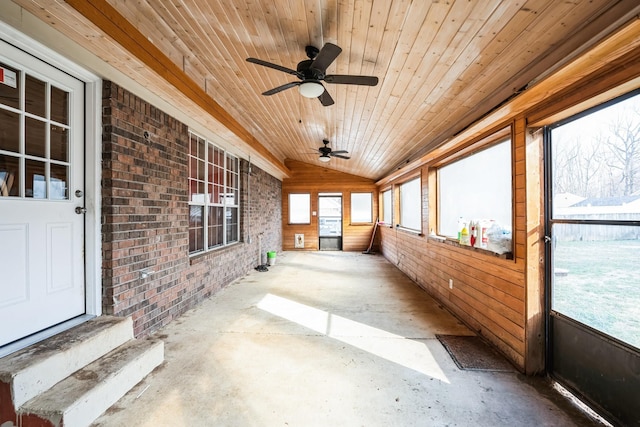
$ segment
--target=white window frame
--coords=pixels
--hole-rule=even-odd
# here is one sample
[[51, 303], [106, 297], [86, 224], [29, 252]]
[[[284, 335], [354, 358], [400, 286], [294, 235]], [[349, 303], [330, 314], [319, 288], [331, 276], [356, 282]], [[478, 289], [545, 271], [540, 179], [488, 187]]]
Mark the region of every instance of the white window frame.
[[[203, 210], [202, 217], [203, 231], [202, 229], [203, 248], [189, 253], [193, 255], [209, 252], [235, 244], [240, 241], [240, 167], [239, 158], [231, 154], [195, 132], [189, 131], [190, 139], [189, 145], [190, 149], [188, 157], [190, 166], [193, 158], [204, 161], [204, 193], [200, 194], [198, 198], [194, 198], [191, 192], [191, 181], [198, 179], [193, 176], [193, 171], [189, 170], [189, 206], [200, 206]], [[222, 243], [217, 245], [209, 246], [209, 218], [208, 213], [210, 207], [221, 207], [224, 217], [222, 221]], [[209, 176], [209, 148], [220, 151], [224, 160], [223, 165], [223, 183], [215, 183], [213, 177]], [[191, 150], [191, 141], [193, 137], [205, 143], [204, 157], [194, 156]], [[233, 193], [233, 197], [224, 197], [216, 201], [209, 190], [210, 184], [222, 186], [224, 195]], [[235, 230], [229, 228], [227, 213], [233, 210], [237, 212], [237, 223], [233, 226]], [[229, 235], [235, 231], [236, 239], [229, 239]], [[230, 179], [233, 175], [234, 179]]]

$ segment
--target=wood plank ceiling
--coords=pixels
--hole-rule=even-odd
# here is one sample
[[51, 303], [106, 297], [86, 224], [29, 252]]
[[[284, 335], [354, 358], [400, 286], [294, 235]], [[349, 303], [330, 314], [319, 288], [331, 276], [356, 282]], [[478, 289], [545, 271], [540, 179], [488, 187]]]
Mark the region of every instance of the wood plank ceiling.
[[[376, 180], [444, 143], [448, 139], [548, 72], [613, 32], [639, 11], [635, 1], [476, 0], [151, 0], [105, 0], [132, 25], [275, 157], [269, 160], [283, 161], [287, 158], [328, 167]], [[381, 82], [374, 87], [324, 83], [336, 104], [324, 108], [317, 99], [303, 98], [295, 87], [268, 97], [260, 93], [298, 78], [245, 60], [251, 56], [293, 69], [305, 56], [305, 45], [320, 47], [329, 42], [341, 46], [342, 52], [327, 70], [328, 74], [376, 75]], [[95, 49], [100, 37], [77, 37], [81, 32], [69, 20], [87, 21], [71, 8], [61, 15], [57, 1], [13, 0], [44, 20], [56, 24], [62, 31], [109, 62], [121, 62], [120, 69], [135, 78], [140, 63], [115, 58], [119, 53], [112, 49]], [[333, 159], [327, 164], [319, 163], [316, 150], [326, 138], [334, 150], [348, 150], [351, 160]], [[144, 84], [163, 87], [162, 76]], [[105, 1], [87, 0], [97, 6]]]

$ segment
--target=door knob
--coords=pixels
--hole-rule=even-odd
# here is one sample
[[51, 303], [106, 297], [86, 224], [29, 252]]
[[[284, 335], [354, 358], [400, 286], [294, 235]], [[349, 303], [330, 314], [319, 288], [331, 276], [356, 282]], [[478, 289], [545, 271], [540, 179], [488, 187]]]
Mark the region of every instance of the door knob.
[[81, 207], [79, 206], [75, 208], [75, 213], [79, 214], [83, 214], [86, 213], [87, 209], [85, 207]]

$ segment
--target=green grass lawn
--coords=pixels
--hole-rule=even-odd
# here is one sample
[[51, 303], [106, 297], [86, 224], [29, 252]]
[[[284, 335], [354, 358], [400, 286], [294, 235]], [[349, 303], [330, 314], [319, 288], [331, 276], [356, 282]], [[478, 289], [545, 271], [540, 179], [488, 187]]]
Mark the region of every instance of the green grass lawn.
[[640, 240], [625, 240], [623, 241], [605, 241], [587, 242], [581, 241], [557, 242], [554, 251], [554, 268], [568, 270], [568, 274], [564, 276], [553, 275], [552, 309], [639, 348], [640, 348]]

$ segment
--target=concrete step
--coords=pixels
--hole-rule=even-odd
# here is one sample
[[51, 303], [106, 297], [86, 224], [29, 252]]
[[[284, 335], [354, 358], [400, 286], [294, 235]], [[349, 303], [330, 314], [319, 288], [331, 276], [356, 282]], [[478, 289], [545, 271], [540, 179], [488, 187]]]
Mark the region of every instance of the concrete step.
[[46, 425], [72, 427], [88, 425], [92, 422], [153, 370], [164, 361], [164, 343], [159, 340], [149, 339], [147, 340], [131, 340], [66, 378], [48, 390], [27, 402], [19, 408], [18, 415], [24, 425]]
[[[131, 318], [124, 318], [105, 316], [101, 316], [35, 344], [0, 359], [0, 393], [4, 398], [9, 393], [13, 404], [13, 408], [17, 408], [26, 402], [50, 388], [55, 384], [133, 338], [133, 326]], [[1, 406], [5, 406], [7, 402], [3, 402]]]

